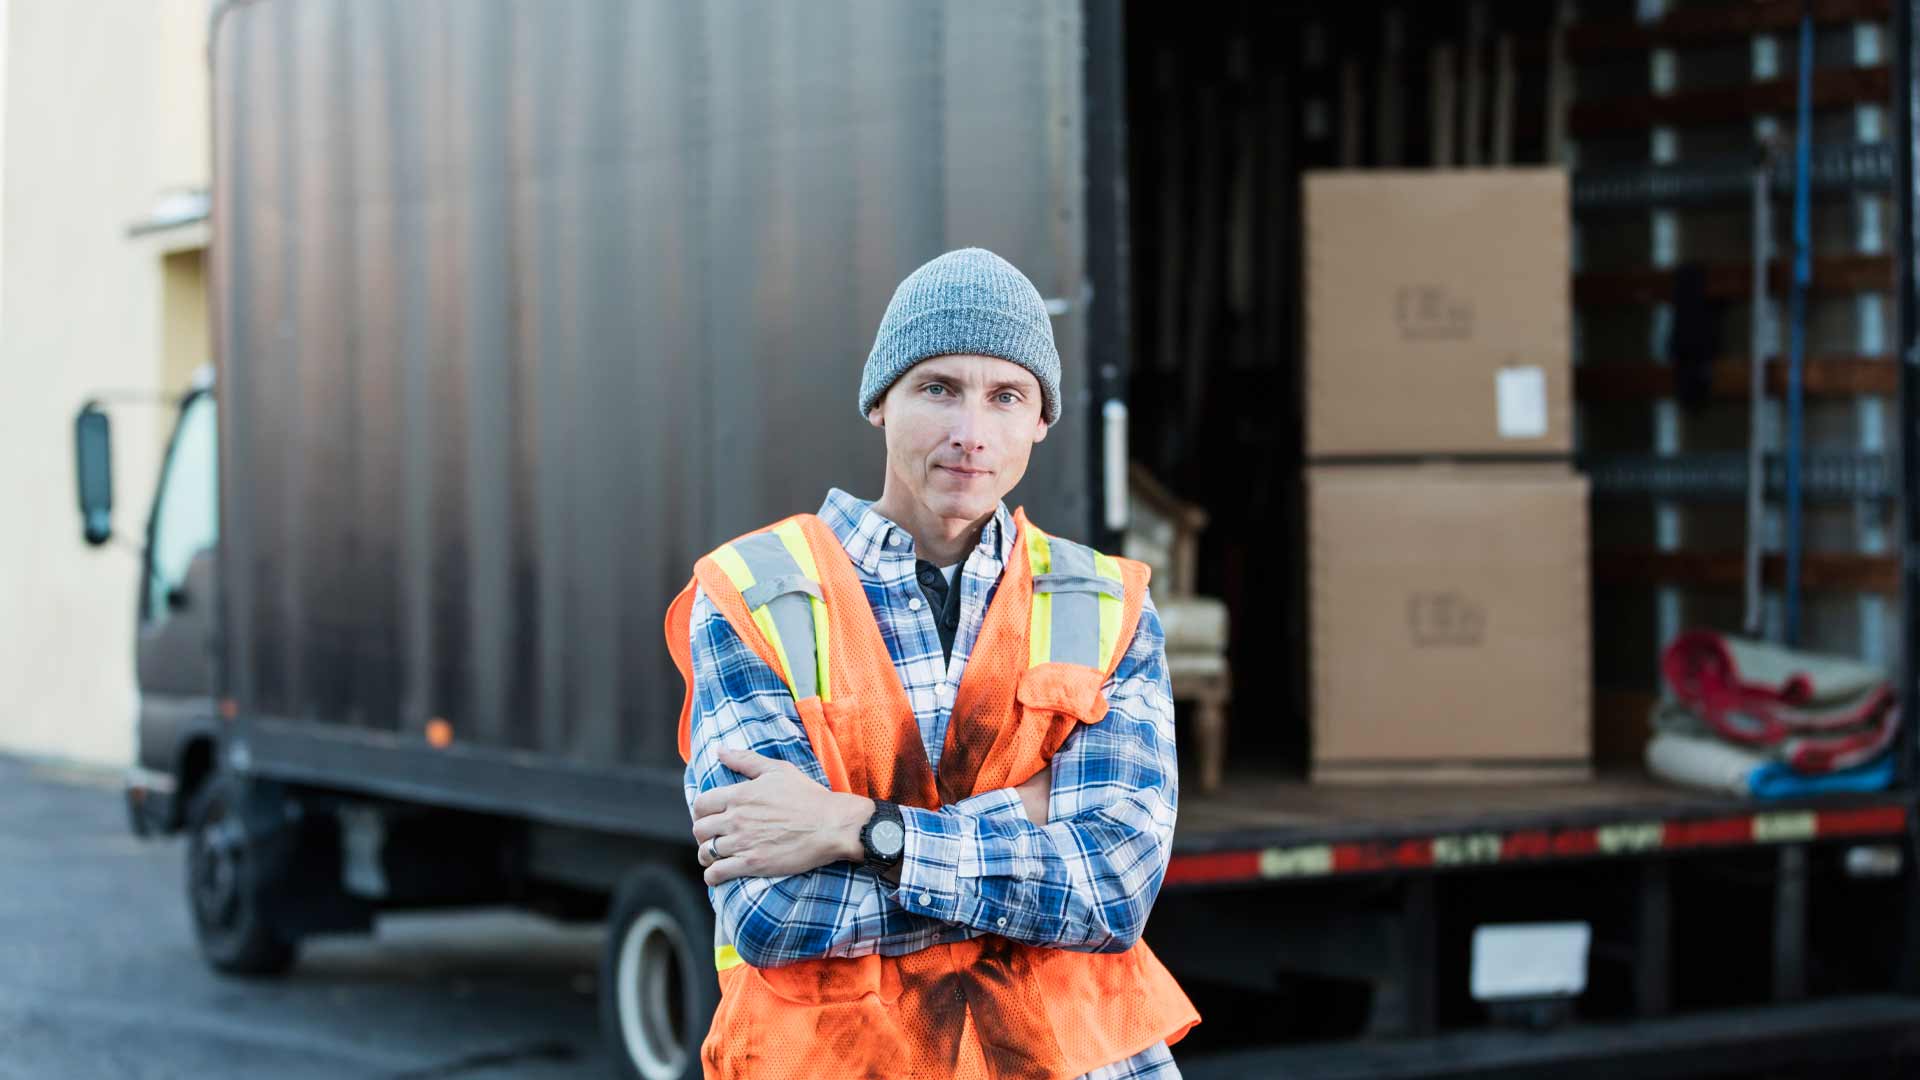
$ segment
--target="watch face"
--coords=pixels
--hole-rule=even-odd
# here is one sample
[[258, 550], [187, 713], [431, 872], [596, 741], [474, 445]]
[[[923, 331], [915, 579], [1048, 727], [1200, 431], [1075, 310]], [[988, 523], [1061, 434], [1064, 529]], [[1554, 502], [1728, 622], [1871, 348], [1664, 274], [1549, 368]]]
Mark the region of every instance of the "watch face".
[[902, 851], [904, 840], [904, 831], [901, 823], [889, 820], [876, 823], [871, 829], [870, 838], [873, 847], [883, 857], [891, 858]]

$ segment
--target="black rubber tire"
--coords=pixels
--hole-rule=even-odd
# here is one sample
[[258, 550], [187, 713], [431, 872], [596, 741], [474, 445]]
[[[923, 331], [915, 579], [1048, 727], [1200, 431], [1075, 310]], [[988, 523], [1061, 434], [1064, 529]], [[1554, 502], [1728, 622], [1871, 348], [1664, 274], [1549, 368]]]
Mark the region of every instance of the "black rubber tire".
[[699, 1050], [720, 997], [712, 950], [714, 919], [705, 889], [689, 874], [662, 864], [645, 864], [629, 872], [618, 887], [609, 912], [599, 987], [601, 1029], [617, 1076], [635, 1080], [689, 1080], [703, 1076]]
[[187, 818], [186, 871], [186, 899], [202, 955], [212, 969], [230, 975], [257, 977], [280, 975], [295, 966], [300, 940], [274, 925], [272, 914], [273, 861], [263, 849], [261, 838], [248, 828], [242, 809], [246, 792], [243, 780], [218, 774], [206, 781], [195, 794]]

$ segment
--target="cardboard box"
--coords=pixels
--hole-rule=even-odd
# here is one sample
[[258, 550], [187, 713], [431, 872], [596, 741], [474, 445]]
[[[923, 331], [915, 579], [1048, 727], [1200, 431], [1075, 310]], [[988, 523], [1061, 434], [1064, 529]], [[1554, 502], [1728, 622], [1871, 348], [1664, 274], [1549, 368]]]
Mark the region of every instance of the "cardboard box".
[[1557, 168], [1404, 172], [1311, 172], [1305, 180], [1306, 400], [1308, 456], [1562, 454], [1571, 452], [1569, 199], [1566, 174]]
[[1590, 776], [1590, 650], [1587, 482], [1562, 464], [1491, 463], [1470, 465], [1318, 466], [1308, 470], [1313, 777], [1317, 782], [1561, 780]]

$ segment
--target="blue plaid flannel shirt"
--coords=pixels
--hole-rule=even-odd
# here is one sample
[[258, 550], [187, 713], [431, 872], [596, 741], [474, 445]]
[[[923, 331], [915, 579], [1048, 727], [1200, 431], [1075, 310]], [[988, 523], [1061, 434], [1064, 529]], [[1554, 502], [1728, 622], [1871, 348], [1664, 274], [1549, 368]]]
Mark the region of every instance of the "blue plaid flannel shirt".
[[[1149, 596], [1132, 642], [1104, 691], [1110, 710], [1099, 723], [1077, 726], [1053, 759], [1048, 825], [1033, 825], [1012, 788], [992, 791], [934, 810], [904, 807], [906, 839], [898, 887], [856, 864], [840, 862], [786, 878], [737, 878], [709, 890], [719, 920], [744, 961], [760, 968], [827, 956], [898, 955], [991, 932], [1032, 945], [1088, 951], [1123, 951], [1138, 939], [1166, 870], [1176, 816], [1177, 784], [1173, 713], [1162, 629]], [[840, 539], [857, 570], [936, 770], [957, 686], [1016, 536], [1013, 517], [1002, 503], [961, 568], [961, 615], [950, 661], [943, 657], [934, 614], [919, 591], [912, 537], [863, 501], [834, 488], [818, 513]], [[743, 641], [703, 593], [697, 593], [691, 621], [691, 661], [696, 684], [685, 798], [743, 779], [718, 761], [714, 748], [723, 744], [792, 763], [825, 784], [785, 683]], [[1170, 1054], [1164, 1044], [1088, 1075], [1089, 1080], [1177, 1076]]]

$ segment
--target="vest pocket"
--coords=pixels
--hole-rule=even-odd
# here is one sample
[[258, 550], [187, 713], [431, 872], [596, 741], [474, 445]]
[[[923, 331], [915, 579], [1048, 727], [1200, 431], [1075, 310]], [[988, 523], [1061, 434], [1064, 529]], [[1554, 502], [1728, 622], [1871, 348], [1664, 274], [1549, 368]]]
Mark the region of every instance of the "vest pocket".
[[1121, 953], [1083, 953], [1051, 949], [1033, 949], [1028, 956], [1034, 986], [1040, 987], [1050, 1026], [1060, 1036], [1065, 1058], [1075, 1066], [1123, 1060], [1163, 1039], [1176, 1040], [1198, 1019], [1186, 997], [1142, 942]]
[[1028, 669], [1022, 674], [1016, 692], [1017, 699], [1026, 709], [1059, 713], [1077, 721], [1091, 723], [1103, 718], [1108, 706], [1101, 689], [1105, 680], [1098, 670], [1083, 665], [1062, 663], [1046, 663]]
[[886, 978], [884, 959], [876, 954], [855, 958], [828, 958], [763, 969], [742, 966], [752, 978], [757, 979], [774, 996], [795, 1004], [812, 1005], [839, 1004], [858, 1001], [870, 994], [889, 1004], [899, 994], [898, 978]]
[[1048, 663], [1027, 669], [1021, 677], [1016, 692], [1021, 714], [1021, 728], [1030, 740], [1038, 732], [1038, 753], [1042, 762], [1050, 759], [1078, 723], [1095, 723], [1104, 718], [1109, 705], [1101, 692], [1104, 679], [1097, 669], [1078, 664]]

